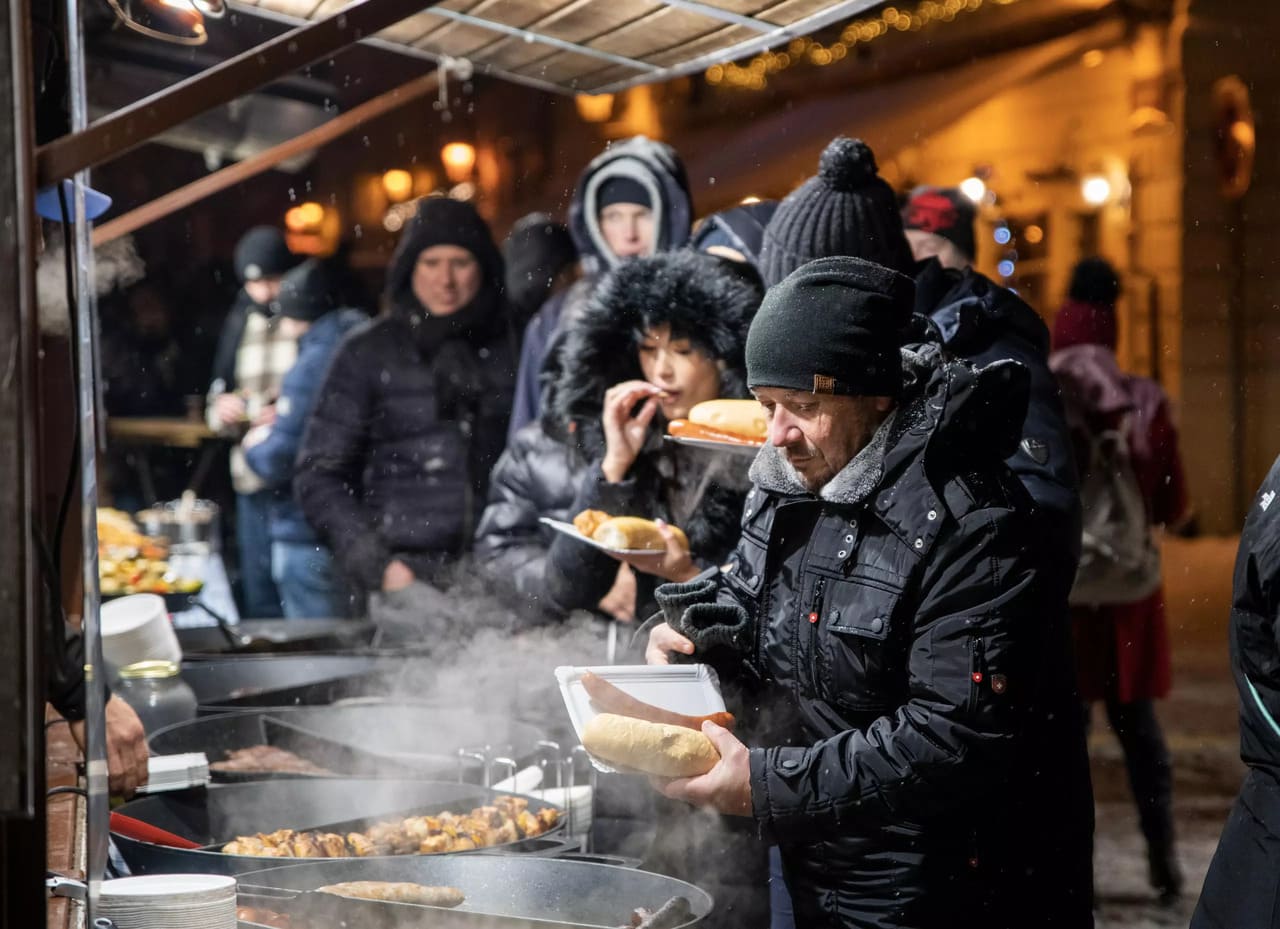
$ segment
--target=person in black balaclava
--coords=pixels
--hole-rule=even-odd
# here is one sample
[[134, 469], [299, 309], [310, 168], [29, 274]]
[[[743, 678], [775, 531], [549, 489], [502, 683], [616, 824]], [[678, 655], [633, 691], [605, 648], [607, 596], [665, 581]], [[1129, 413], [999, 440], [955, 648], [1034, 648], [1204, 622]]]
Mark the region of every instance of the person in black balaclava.
[[[414, 219], [406, 226], [388, 272], [385, 313], [353, 331], [338, 348], [323, 384], [299, 453], [294, 489], [307, 520], [334, 552], [349, 579], [371, 593], [370, 612], [376, 622], [417, 638], [430, 638], [446, 629], [420, 625], [452, 618], [423, 607], [445, 567], [469, 546], [474, 520], [484, 503], [489, 474], [503, 448], [512, 395], [516, 354], [509, 310], [503, 295], [504, 263], [485, 222], [470, 204], [445, 198], [422, 200]], [[419, 623], [412, 629], [400, 627], [411, 612]]]

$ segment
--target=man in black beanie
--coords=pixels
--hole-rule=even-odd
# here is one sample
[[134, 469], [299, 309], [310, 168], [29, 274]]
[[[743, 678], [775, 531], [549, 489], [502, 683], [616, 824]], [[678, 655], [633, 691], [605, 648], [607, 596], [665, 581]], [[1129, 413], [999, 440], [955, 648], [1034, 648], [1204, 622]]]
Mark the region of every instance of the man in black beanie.
[[[1001, 362], [982, 369], [944, 360], [937, 345], [902, 347], [915, 293], [910, 278], [858, 258], [826, 258], [803, 266], [769, 291], [750, 329], [747, 346], [748, 382], [770, 419], [768, 442], [750, 467], [753, 486], [744, 509], [741, 540], [727, 568], [657, 590], [662, 621], [649, 632], [648, 661], [703, 661], [715, 666], [741, 724], [737, 736], [708, 722], [702, 727], [722, 759], [704, 776], [660, 783], [665, 795], [728, 815], [753, 817], [763, 839], [777, 843], [798, 926], [816, 929], [916, 929], [1092, 926], [1089, 894], [1066, 879], [1082, 862], [1039, 855], [1043, 835], [1056, 836], [1055, 821], [1075, 812], [1031, 775], [1044, 760], [1024, 734], [1070, 682], [1052, 667], [1056, 655], [1031, 541], [1036, 531], [1033, 502], [1002, 460], [1018, 442], [1028, 394], [1027, 372], [1017, 363]], [[1087, 848], [1073, 852], [1088, 867]]]
[[[207, 398], [206, 419], [210, 428], [224, 437], [240, 440], [249, 427], [271, 421], [284, 374], [293, 366], [297, 354], [296, 339], [281, 335], [275, 303], [284, 275], [302, 260], [290, 251], [282, 233], [274, 227], [260, 226], [245, 232], [234, 249], [234, 269], [243, 286], [223, 326], [216, 351], [212, 379]], [[269, 522], [272, 494], [264, 489], [261, 481], [245, 463], [243, 447], [238, 442], [231, 450], [231, 476], [236, 495], [236, 532], [241, 612], [248, 618], [278, 618], [284, 614], [280, 594], [271, 576]]]

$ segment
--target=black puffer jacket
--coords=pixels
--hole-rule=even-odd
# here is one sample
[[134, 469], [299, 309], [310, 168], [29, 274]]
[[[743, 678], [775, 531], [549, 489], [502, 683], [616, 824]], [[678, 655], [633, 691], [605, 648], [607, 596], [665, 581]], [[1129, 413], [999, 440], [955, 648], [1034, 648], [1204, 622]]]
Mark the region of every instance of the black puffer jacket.
[[1232, 668], [1241, 704], [1240, 715], [1241, 758], [1251, 768], [1229, 817], [1207, 875], [1191, 929], [1275, 929], [1280, 897], [1280, 504], [1280, 463], [1277, 459], [1260, 489], [1244, 523], [1235, 568], [1230, 626], [1230, 649]]
[[1091, 926], [1088, 776], [1080, 714], [1063, 723], [1062, 711], [1073, 703], [1062, 611], [1046, 609], [1046, 592], [1029, 541], [1037, 531], [1030, 498], [1002, 461], [1017, 445], [1027, 397], [1026, 369], [1008, 362], [978, 371], [961, 363], [940, 364], [933, 346], [911, 357], [905, 401], [864, 451], [816, 496], [806, 491], [779, 451], [766, 447], [752, 465], [753, 488], [744, 511], [743, 536], [727, 573], [698, 583], [664, 586], [658, 594], [669, 622], [703, 644], [698, 652], [750, 696], [745, 700], [754, 816], [763, 834], [780, 845], [799, 926], [869, 928]]
[[[513, 390], [516, 348], [501, 290], [503, 262], [484, 222], [469, 204], [445, 199], [425, 199], [401, 239], [387, 278], [388, 312], [351, 333], [339, 348], [326, 377], [299, 453], [294, 490], [309, 522], [333, 549], [349, 576], [369, 590], [379, 589], [384, 568], [393, 557], [405, 561], [418, 577], [430, 580], [440, 566], [466, 549], [487, 489], [488, 475], [502, 450]], [[424, 249], [441, 244], [460, 245], [473, 253], [482, 265], [484, 281], [474, 301], [448, 317], [431, 317], [413, 295], [411, 282], [417, 258]]]
[[[656, 420], [651, 444], [622, 484], [608, 485], [598, 467], [606, 448], [600, 421], [605, 390], [622, 381], [641, 377], [637, 340], [645, 330], [664, 324], [688, 336], [714, 358], [725, 362], [720, 396], [746, 397], [743, 355], [746, 333], [762, 294], [717, 258], [683, 250], [631, 261], [605, 276], [569, 336], [557, 379], [549, 385], [543, 422], [522, 428], [494, 469], [488, 503], [475, 538], [477, 559], [496, 582], [513, 588], [538, 610], [559, 618], [575, 609], [593, 609], [614, 583], [617, 562], [538, 523], [542, 516], [567, 521], [583, 509], [596, 508], [616, 514], [666, 518], [686, 531], [694, 554], [708, 564], [719, 563], [734, 545], [747, 476], [741, 459], [723, 461], [711, 454], [678, 452], [661, 442], [662, 424]], [[637, 608], [652, 605], [653, 578], [640, 574]]]

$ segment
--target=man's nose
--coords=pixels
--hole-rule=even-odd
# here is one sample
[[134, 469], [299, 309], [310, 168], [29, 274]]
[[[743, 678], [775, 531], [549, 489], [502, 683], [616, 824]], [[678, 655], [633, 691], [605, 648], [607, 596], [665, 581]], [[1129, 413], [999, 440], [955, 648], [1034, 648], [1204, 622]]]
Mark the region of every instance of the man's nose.
[[782, 448], [796, 443], [802, 436], [800, 429], [789, 416], [786, 412], [780, 409], [776, 409], [770, 421], [769, 430], [769, 442], [774, 446]]

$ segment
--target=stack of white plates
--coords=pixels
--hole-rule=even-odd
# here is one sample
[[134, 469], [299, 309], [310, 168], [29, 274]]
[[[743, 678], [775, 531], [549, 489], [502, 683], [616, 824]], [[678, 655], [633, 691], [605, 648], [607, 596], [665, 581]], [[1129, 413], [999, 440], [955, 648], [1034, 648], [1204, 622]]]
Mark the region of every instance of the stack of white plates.
[[123, 878], [102, 882], [99, 900], [99, 915], [110, 918], [119, 929], [236, 929], [236, 880], [230, 876], [195, 874], [165, 874]]
[[145, 660], [181, 661], [182, 653], [162, 598], [154, 594], [135, 594], [107, 602], [102, 607], [100, 615], [100, 632], [104, 657], [107, 663], [117, 669]]
[[151, 754], [148, 759], [149, 776], [147, 785], [139, 789], [138, 793], [154, 793], [207, 785], [210, 779], [207, 756], [202, 752], [160, 756]]

